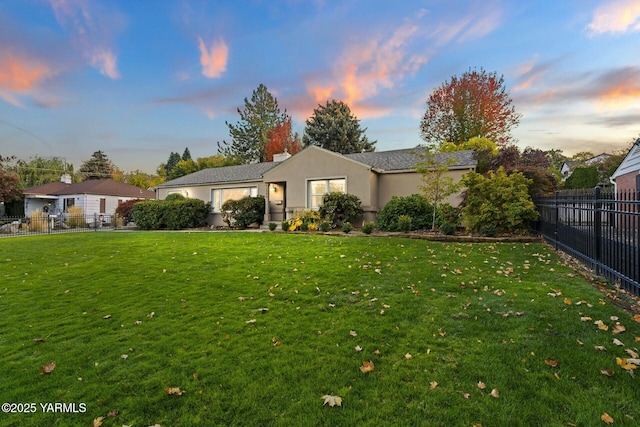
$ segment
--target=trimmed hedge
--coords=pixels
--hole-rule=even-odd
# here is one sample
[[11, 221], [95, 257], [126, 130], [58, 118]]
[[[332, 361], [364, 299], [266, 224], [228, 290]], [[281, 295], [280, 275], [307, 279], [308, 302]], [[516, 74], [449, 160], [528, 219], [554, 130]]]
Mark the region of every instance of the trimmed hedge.
[[338, 192], [325, 193], [323, 197], [323, 202], [318, 211], [321, 217], [325, 217], [331, 222], [334, 227], [340, 227], [345, 222], [351, 222], [356, 220], [363, 215], [363, 211], [360, 199], [356, 196], [351, 194]]
[[247, 197], [237, 200], [229, 200], [224, 203], [221, 208], [223, 221], [226, 222], [229, 227], [244, 229], [255, 223], [259, 225], [263, 223], [265, 211], [265, 200], [264, 196], [258, 196], [254, 197]]
[[152, 200], [137, 202], [132, 208], [132, 217], [137, 227], [145, 230], [194, 228], [206, 225], [206, 220], [211, 208], [211, 204], [198, 199], [186, 199], [184, 200]]
[[[391, 200], [378, 212], [377, 219], [377, 228], [386, 231], [406, 231], [401, 229], [401, 225], [399, 221], [400, 216], [407, 216], [411, 218], [410, 230], [426, 229], [430, 229], [432, 224], [433, 206], [422, 196], [418, 194], [412, 195], [403, 197], [393, 196]], [[407, 225], [402, 223], [403, 227]]]

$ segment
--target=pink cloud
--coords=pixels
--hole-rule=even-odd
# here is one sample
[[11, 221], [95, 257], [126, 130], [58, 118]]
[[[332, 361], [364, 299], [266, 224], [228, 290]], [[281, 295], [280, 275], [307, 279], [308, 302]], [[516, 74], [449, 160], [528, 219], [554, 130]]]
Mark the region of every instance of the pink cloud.
[[224, 40], [220, 39], [215, 40], [211, 45], [210, 50], [208, 50], [202, 38], [199, 38], [200, 62], [202, 66], [202, 73], [205, 77], [212, 78], [216, 78], [221, 77], [226, 70], [226, 68], [228, 57], [228, 47]]
[[587, 27], [592, 34], [613, 33], [620, 33], [640, 31], [640, 1], [636, 0], [605, 0], [594, 12], [592, 20]]
[[50, 66], [39, 60], [15, 55], [11, 52], [5, 52], [0, 58], [0, 96], [6, 101], [17, 106], [22, 106], [14, 94], [28, 94], [35, 90], [42, 81], [56, 74]]
[[91, 65], [99, 70], [100, 73], [112, 79], [116, 79], [120, 77], [120, 76], [117, 70], [116, 59], [115, 55], [111, 52], [107, 51], [97, 51], [92, 54], [91, 60]]

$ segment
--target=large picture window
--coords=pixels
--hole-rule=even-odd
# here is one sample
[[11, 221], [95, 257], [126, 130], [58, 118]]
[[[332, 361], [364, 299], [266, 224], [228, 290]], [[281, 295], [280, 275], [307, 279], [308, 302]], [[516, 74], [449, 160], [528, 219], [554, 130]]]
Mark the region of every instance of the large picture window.
[[346, 181], [343, 177], [338, 179], [332, 179], [312, 180], [308, 181], [307, 194], [308, 194], [307, 207], [313, 209], [318, 209], [322, 204], [322, 200], [325, 193], [336, 192], [346, 193]]
[[240, 187], [236, 188], [232, 188], [216, 189], [211, 190], [211, 194], [212, 208], [214, 212], [221, 212], [221, 207], [226, 201], [231, 200], [238, 200], [248, 196], [252, 197], [256, 197], [258, 194], [258, 187]]

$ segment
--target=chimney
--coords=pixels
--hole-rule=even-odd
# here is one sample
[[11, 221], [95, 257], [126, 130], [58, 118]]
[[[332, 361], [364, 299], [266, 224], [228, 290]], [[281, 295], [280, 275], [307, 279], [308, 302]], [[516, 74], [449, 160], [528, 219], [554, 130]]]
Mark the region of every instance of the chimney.
[[61, 177], [61, 182], [62, 182], [66, 184], [72, 184], [71, 175], [65, 172]]
[[288, 153], [286, 149], [285, 149], [283, 153], [275, 154], [273, 156], [273, 161], [276, 162], [280, 162], [286, 160], [291, 157], [291, 154]]

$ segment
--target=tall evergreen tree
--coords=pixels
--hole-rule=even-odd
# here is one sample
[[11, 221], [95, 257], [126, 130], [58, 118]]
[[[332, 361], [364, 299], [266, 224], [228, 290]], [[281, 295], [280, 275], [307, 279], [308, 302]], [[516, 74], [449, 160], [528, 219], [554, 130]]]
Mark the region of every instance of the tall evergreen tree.
[[345, 154], [374, 151], [375, 147], [376, 141], [369, 141], [365, 134], [366, 128], [362, 129], [360, 126], [360, 121], [352, 114], [348, 105], [341, 101], [332, 100], [327, 102], [324, 106], [320, 105], [314, 110], [313, 114], [306, 122], [303, 139], [304, 145], [315, 145], [338, 153]]
[[182, 155], [181, 160], [188, 161], [188, 160], [192, 160], [192, 158], [188, 147], [186, 147]]
[[181, 156], [176, 152], [171, 152], [166, 164], [165, 164], [164, 168], [165, 172], [165, 176], [169, 176], [178, 163], [182, 160]]
[[269, 141], [269, 132], [277, 126], [291, 119], [285, 111], [281, 112], [276, 98], [270, 93], [265, 85], [261, 84], [253, 92], [251, 100], [244, 98], [244, 109], [237, 108], [240, 119], [235, 125], [225, 122], [229, 129], [231, 142], [218, 142], [219, 151], [226, 157], [240, 157], [244, 163], [266, 161], [265, 148]]
[[108, 158], [106, 154], [99, 150], [93, 153], [92, 157], [84, 162], [78, 170], [82, 180], [103, 179], [109, 179], [113, 178], [114, 165], [112, 163]]

